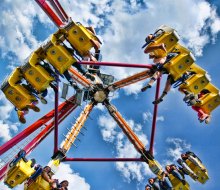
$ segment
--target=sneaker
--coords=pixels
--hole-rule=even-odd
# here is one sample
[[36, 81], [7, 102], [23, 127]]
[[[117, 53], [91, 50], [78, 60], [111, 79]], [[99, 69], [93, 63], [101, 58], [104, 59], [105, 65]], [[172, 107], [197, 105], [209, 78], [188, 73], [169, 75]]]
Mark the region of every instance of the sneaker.
[[44, 98], [40, 98], [41, 103], [43, 104], [47, 104], [47, 100]]
[[185, 96], [183, 99], [184, 102], [188, 101], [189, 100], [190, 100], [195, 97], [194, 94], [191, 93], [186, 95]]
[[164, 100], [161, 98], [158, 99], [152, 102], [154, 104], [158, 104]]
[[205, 119], [205, 123], [208, 124], [210, 123], [211, 119], [211, 117], [209, 116]]
[[39, 108], [35, 105], [32, 103], [26, 106], [30, 109], [31, 109], [36, 112], [40, 112], [40, 108]]
[[17, 112], [18, 117], [20, 122], [24, 124], [26, 123], [26, 119], [24, 117], [24, 112], [19, 110]]
[[147, 85], [141, 89], [142, 92], [146, 91], [148, 88], [151, 88], [151, 85], [147, 84], [149, 85]]
[[39, 97], [42, 104], [47, 104], [47, 100], [40, 94], [37, 96]]

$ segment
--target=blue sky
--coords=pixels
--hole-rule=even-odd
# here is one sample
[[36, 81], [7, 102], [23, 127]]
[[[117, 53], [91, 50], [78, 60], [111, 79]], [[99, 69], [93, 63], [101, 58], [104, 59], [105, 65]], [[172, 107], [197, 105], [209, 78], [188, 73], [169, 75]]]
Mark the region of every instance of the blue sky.
[[[135, 63], [150, 63], [148, 56], [143, 53], [141, 47], [147, 34], [152, 33], [160, 24], [165, 24], [175, 28], [181, 36], [182, 43], [192, 50], [197, 59], [197, 64], [206, 69], [211, 76], [213, 84], [220, 88], [219, 76], [220, 72], [218, 59], [220, 44], [219, 34], [220, 28], [220, 3], [216, 0], [211, 1], [199, 0], [180, 0], [176, 1], [166, 0], [128, 0], [124, 1], [116, 0], [106, 0], [100, 1], [96, 0], [72, 1], [62, 0], [61, 4], [73, 20], [81, 22], [86, 25], [90, 24], [94, 26], [104, 42], [102, 47], [103, 61], [109, 61]], [[196, 113], [182, 101], [183, 95], [173, 89], [159, 107], [157, 127], [155, 142], [155, 158], [163, 165], [169, 162], [174, 162], [180, 153], [189, 149], [198, 154], [209, 171], [210, 179], [205, 185], [198, 184], [189, 179], [191, 189], [210, 190], [215, 190], [220, 188], [218, 180], [220, 178], [218, 161], [220, 155], [219, 124], [220, 108], [216, 109], [212, 115], [212, 122], [208, 125], [198, 123]], [[0, 2], [0, 54], [1, 58], [0, 69], [0, 78], [1, 82], [18, 65], [52, 33], [56, 31], [56, 28], [34, 1], [16, 0], [12, 1], [4, 0]], [[61, 165], [57, 176], [62, 179], [66, 178], [71, 180], [70, 189], [76, 188], [80, 190], [90, 190], [104, 189], [108, 190], [133, 189], [144, 189], [147, 179], [152, 175], [145, 163], [66, 163]], [[77, 157], [138, 157], [138, 154], [122, 133], [119, 127], [112, 121], [104, 107], [98, 106], [91, 114], [92, 120], [88, 120], [86, 124], [88, 131], [85, 131], [85, 136], [80, 136], [81, 143], [77, 143], [78, 148], [72, 148], [67, 155]], [[155, 86], [145, 93], [141, 93], [140, 90], [145, 81], [120, 90], [114, 94], [112, 102], [118, 109], [148, 148], [150, 137], [153, 107], [152, 103], [154, 96]], [[39, 118], [53, 108], [53, 93], [51, 90], [48, 106], [40, 105], [42, 111], [39, 113], [29, 112], [26, 125], [20, 125], [12, 105], [4, 97], [3, 93], [0, 93], [0, 143], [2, 144], [32, 123], [32, 118]], [[29, 157], [34, 157], [39, 164], [46, 165], [52, 156], [53, 146], [51, 134], [42, 144], [33, 151]], [[116, 78], [120, 79], [139, 71], [141, 69], [115, 68], [103, 68], [103, 72], [113, 74]], [[67, 132], [66, 127], [70, 128], [75, 119], [71, 116], [60, 126], [60, 134]], [[81, 109], [77, 109], [73, 115], [77, 118]], [[8, 190], [1, 182], [0, 190]], [[167, 77], [163, 76], [162, 88]], [[59, 140], [60, 141], [64, 138], [61, 134]], [[18, 186], [17, 190], [23, 189]]]

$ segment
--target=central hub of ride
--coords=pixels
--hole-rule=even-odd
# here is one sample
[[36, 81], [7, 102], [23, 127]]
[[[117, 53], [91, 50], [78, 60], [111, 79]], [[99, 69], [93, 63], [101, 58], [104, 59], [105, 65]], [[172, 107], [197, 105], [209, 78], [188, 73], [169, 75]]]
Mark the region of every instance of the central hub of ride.
[[97, 90], [94, 94], [94, 96], [93, 97], [96, 102], [100, 103], [104, 102], [104, 99], [105, 101], [107, 97], [107, 93], [103, 90]]

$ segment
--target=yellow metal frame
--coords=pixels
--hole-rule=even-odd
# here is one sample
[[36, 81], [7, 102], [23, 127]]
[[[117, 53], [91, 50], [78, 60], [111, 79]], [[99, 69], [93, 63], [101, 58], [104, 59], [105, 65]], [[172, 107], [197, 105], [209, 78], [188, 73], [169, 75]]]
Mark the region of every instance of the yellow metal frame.
[[65, 33], [66, 38], [73, 47], [79, 52], [81, 56], [85, 55], [90, 49], [96, 46], [96, 45], [94, 42], [94, 41], [98, 42], [98, 43], [100, 47], [100, 42], [96, 35], [94, 34], [85, 27], [80, 23], [76, 23], [72, 21], [65, 29], [66, 30]]
[[4, 181], [4, 183], [8, 185], [11, 189], [12, 188], [20, 184], [21, 184], [31, 176], [35, 171], [31, 166], [32, 161], [30, 160], [27, 162], [25, 162], [22, 158], [16, 165], [11, 168], [10, 168]]
[[194, 56], [190, 53], [186, 54], [187, 53], [181, 53], [171, 59], [170, 61], [165, 64], [164, 63], [164, 68], [171, 74], [174, 80], [175, 81], [181, 77], [190, 67], [194, 62], [195, 60]]
[[156, 176], [160, 179], [162, 179], [163, 170], [161, 165], [157, 162], [158, 161], [154, 159], [152, 160], [149, 159], [148, 162], [149, 167], [152, 172], [156, 175], [158, 175]]
[[21, 74], [20, 68], [16, 68], [9, 77], [8, 80], [4, 86], [4, 87], [2, 90], [4, 93], [6, 97], [17, 109], [21, 110], [23, 109], [29, 104], [36, 100], [35, 96], [32, 95], [25, 87], [20, 84], [15, 84], [18, 83], [22, 78], [23, 80], [22, 72]]
[[207, 86], [210, 82], [209, 77], [208, 79], [207, 75], [201, 74], [195, 74], [193, 75], [189, 78], [182, 84], [180, 86], [181, 89], [185, 89], [189, 92], [196, 94], [197, 94]]
[[40, 58], [36, 52], [34, 52], [30, 57], [28, 62], [22, 67], [22, 71], [25, 78], [38, 92], [41, 92], [48, 88], [50, 83], [55, 80], [43, 67], [39, 64]]
[[[206, 183], [206, 182], [209, 178], [207, 171], [206, 172], [202, 171], [201, 170], [201, 169], [189, 160], [187, 158], [186, 163], [193, 172], [198, 176], [198, 180], [196, 180], [203, 184]], [[200, 162], [201, 167], [205, 169], [205, 166], [201, 163]]]
[[163, 32], [163, 33], [154, 39], [152, 43], [151, 41], [146, 48], [145, 49], [145, 50], [152, 46], [162, 44], [160, 43], [164, 43], [164, 44], [166, 48], [167, 52], [162, 51], [164, 50], [158, 49], [153, 51], [153, 54], [157, 57], [163, 57], [167, 56], [167, 54], [171, 52], [176, 45], [180, 38], [179, 37], [179, 36], [175, 30], [167, 26], [163, 25], [157, 29], [157, 31], [162, 30]]
[[52, 65], [58, 70], [60, 74], [62, 74], [67, 70], [70, 68], [73, 63], [77, 62], [77, 61], [65, 47], [60, 44], [60, 39], [57, 39], [56, 35], [52, 35], [51, 40], [47, 46], [46, 50], [45, 48], [46, 54], [46, 58], [49, 62]]
[[43, 179], [41, 175], [35, 180], [37, 181], [35, 181], [28, 186], [25, 186], [24, 190], [51, 190], [50, 184], [45, 180]]
[[169, 178], [172, 185], [174, 189], [175, 190], [190, 190], [190, 187], [188, 183], [186, 181], [186, 183], [184, 186], [181, 181], [180, 181], [171, 174], [169, 174]]

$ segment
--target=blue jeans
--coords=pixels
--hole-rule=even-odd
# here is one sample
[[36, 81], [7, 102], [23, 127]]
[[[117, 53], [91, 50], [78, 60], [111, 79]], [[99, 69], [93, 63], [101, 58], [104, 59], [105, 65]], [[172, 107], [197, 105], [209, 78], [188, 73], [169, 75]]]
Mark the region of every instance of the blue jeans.
[[165, 178], [164, 181], [160, 181], [160, 186], [162, 190], [172, 190], [172, 185], [169, 179], [167, 178]]
[[183, 179], [182, 175], [178, 172], [179, 171], [173, 170], [171, 173], [174, 177], [181, 181], [183, 180]]

